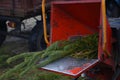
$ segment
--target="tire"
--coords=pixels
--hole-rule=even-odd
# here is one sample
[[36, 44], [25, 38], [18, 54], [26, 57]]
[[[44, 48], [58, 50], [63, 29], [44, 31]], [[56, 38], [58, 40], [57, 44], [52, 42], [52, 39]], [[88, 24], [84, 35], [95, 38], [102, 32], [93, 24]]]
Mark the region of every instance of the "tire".
[[[6, 21], [2, 20], [0, 22], [0, 31], [8, 32], [7, 31]], [[0, 47], [6, 38], [6, 35], [0, 34]]]
[[107, 11], [107, 16], [110, 17], [120, 17], [120, 4], [119, 0], [118, 1], [116, 0], [106, 0], [106, 11], [107, 9], [106, 13]]
[[43, 50], [47, 48], [47, 45], [44, 39], [44, 35], [42, 30], [41, 34], [38, 35], [37, 39], [37, 43], [36, 47], [37, 45], [36, 50], [39, 51]]
[[[29, 51], [31, 52], [40, 51], [46, 49], [47, 45], [45, 42], [44, 37], [43, 25], [42, 21], [37, 21], [37, 25], [32, 29], [29, 41]], [[49, 29], [48, 32], [49, 34]], [[47, 26], [49, 26], [48, 24]]]

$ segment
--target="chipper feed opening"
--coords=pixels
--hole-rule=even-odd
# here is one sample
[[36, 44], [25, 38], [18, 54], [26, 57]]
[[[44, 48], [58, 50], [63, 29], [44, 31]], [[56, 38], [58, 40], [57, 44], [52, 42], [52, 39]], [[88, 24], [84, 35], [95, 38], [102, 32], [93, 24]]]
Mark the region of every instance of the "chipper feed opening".
[[[97, 47], [93, 46], [97, 49], [96, 54], [97, 57], [95, 58], [90, 58], [86, 57], [82, 58], [77, 58], [69, 56], [63, 58], [59, 60], [49, 64], [44, 67], [42, 67], [42, 69], [67, 75], [74, 77], [78, 77], [79, 76], [84, 72], [93, 67], [100, 61], [101, 53], [103, 53], [102, 46], [103, 42], [103, 38], [102, 36], [104, 35], [102, 31], [102, 26], [101, 1], [99, 0], [82, 0], [78, 1], [60, 1], [54, 2], [52, 3], [51, 12], [51, 39], [50, 37], [51, 44], [57, 41], [64, 40], [72, 40], [74, 44], [74, 40], [79, 38], [80, 40], [90, 38], [87, 36], [93, 35], [97, 35], [96, 39], [97, 41], [97, 43], [94, 39], [92, 42], [92, 39], [88, 39], [88, 43], [90, 40], [92, 45], [98, 44], [97, 45]], [[77, 44], [79, 45], [78, 48], [82, 45]], [[108, 43], [107, 41], [107, 47], [108, 45], [109, 47]], [[79, 53], [78, 56], [80, 53], [79, 51]], [[108, 28], [110, 27], [106, 27]], [[106, 29], [108, 30], [110, 29]], [[108, 35], [107, 37], [109, 37]], [[84, 46], [83, 44], [82, 46]]]

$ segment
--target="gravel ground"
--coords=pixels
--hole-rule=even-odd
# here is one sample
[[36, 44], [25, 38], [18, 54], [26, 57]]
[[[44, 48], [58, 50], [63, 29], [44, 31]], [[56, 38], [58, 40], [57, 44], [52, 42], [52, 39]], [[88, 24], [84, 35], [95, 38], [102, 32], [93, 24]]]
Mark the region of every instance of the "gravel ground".
[[28, 52], [28, 45], [27, 40], [19, 38], [13, 37], [8, 36], [2, 46], [3, 47], [7, 46], [8, 48], [6, 49], [11, 50], [9, 51], [15, 54], [21, 53], [24, 52]]

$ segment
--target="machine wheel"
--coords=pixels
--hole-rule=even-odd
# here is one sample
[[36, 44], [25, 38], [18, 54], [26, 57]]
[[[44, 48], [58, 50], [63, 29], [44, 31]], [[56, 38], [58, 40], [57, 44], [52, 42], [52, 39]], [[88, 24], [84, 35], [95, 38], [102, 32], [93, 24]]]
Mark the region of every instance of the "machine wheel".
[[44, 37], [44, 35], [42, 31], [41, 34], [38, 35], [37, 39], [37, 43], [36, 47], [37, 45], [36, 49], [38, 50], [42, 50], [46, 49], [47, 45], [45, 42]]
[[[1, 20], [0, 23], [0, 31], [4, 31], [7, 32], [7, 27], [5, 22], [7, 21]], [[4, 35], [0, 33], [0, 47], [6, 38], [6, 35]]]
[[120, 17], [120, 1], [118, 0], [106, 0], [106, 6], [107, 10], [106, 8], [107, 12], [107, 16], [110, 17]]
[[[31, 34], [29, 41], [29, 51], [31, 52], [36, 51], [40, 51], [46, 49], [47, 46], [44, 39], [43, 25], [42, 21], [37, 21], [37, 25], [32, 29]], [[49, 31], [48, 30], [48, 32], [49, 32]]]

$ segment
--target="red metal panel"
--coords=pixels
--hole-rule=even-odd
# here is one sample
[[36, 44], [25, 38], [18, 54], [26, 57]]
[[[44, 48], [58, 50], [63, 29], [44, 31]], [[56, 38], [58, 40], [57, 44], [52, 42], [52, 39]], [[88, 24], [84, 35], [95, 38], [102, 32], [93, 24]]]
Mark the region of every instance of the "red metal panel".
[[51, 15], [52, 15], [51, 20], [51, 24], [52, 28], [51, 33], [52, 31], [51, 36], [51, 42], [54, 42], [58, 40], [65, 40], [70, 38], [71, 36], [82, 35], [92, 34], [99, 31], [100, 19], [100, 1], [98, 0], [92, 0], [96, 2], [94, 2], [86, 0], [83, 3], [83, 0], [81, 1], [72, 1], [66, 2], [68, 1], [64, 2], [66, 1], [58, 2], [54, 2], [52, 6], [52, 10]]

